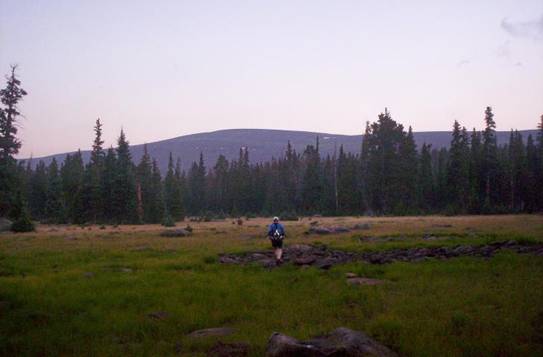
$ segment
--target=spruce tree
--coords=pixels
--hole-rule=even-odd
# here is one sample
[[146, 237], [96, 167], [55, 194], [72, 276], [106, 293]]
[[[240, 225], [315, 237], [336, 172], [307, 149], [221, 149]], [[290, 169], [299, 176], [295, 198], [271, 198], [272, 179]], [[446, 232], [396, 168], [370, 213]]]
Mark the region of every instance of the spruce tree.
[[117, 158], [116, 163], [116, 171], [113, 182], [112, 199], [112, 208], [114, 220], [118, 223], [138, 223], [136, 188], [134, 169], [129, 148], [129, 143], [122, 129], [118, 141], [118, 145], [116, 149]]
[[489, 213], [498, 199], [497, 194], [497, 180], [498, 168], [497, 147], [497, 143], [495, 130], [496, 126], [491, 107], [487, 107], [485, 111], [485, 129], [482, 135], [483, 140], [482, 167], [482, 177], [484, 181], [484, 210]]
[[102, 131], [102, 125], [99, 118], [95, 121], [94, 133], [95, 131], [95, 138], [93, 142], [92, 149], [90, 157], [90, 161], [86, 169], [87, 173], [86, 184], [86, 194], [88, 202], [88, 219], [95, 222], [104, 219], [104, 195], [102, 191], [102, 177], [104, 169], [105, 156], [105, 152], [103, 148]]
[[452, 211], [460, 213], [465, 213], [468, 207], [470, 190], [469, 183], [469, 141], [466, 129], [460, 127], [459, 121], [454, 121], [452, 137], [450, 148], [447, 172], [448, 202]]
[[424, 213], [429, 213], [435, 208], [435, 181], [432, 166], [431, 145], [423, 143], [421, 150], [418, 174], [418, 190], [420, 207]]
[[168, 170], [165, 177], [164, 182], [164, 194], [165, 210], [172, 220], [177, 221], [181, 219], [183, 215], [180, 187], [178, 174], [175, 169], [174, 166], [172, 153], [170, 151], [168, 166]]
[[54, 157], [48, 168], [48, 177], [45, 208], [45, 216], [49, 222], [60, 224], [67, 222], [65, 208], [63, 200], [62, 187], [62, 183], [57, 162]]
[[14, 156], [20, 151], [21, 143], [17, 137], [17, 128], [18, 118], [20, 114], [18, 107], [19, 103], [28, 92], [21, 88], [21, 83], [16, 74], [17, 65], [11, 67], [11, 74], [6, 77], [7, 82], [5, 88], [0, 89], [0, 100], [3, 106], [0, 109], [0, 217], [8, 215], [14, 202], [17, 197], [14, 194], [19, 191], [20, 183], [16, 174], [17, 165]]

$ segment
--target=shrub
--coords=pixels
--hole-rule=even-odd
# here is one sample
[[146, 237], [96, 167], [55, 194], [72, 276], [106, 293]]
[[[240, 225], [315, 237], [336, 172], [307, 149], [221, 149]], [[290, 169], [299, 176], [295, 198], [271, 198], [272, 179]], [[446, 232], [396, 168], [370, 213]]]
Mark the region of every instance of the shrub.
[[23, 213], [18, 219], [14, 221], [10, 229], [14, 232], [30, 232], [35, 230], [35, 227], [26, 212], [23, 212]]

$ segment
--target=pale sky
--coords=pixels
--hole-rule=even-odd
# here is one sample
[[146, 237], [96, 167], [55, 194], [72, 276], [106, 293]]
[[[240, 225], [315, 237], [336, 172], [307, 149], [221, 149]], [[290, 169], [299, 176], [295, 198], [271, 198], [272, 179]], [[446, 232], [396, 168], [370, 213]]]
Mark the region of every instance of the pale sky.
[[23, 147], [19, 157], [40, 156], [90, 147], [93, 137], [92, 128], [97, 117], [103, 120], [106, 145], [113, 144], [123, 126], [132, 145], [194, 133], [231, 128], [267, 128], [315, 131], [343, 134], [361, 134], [367, 120], [373, 121], [387, 106], [395, 119], [416, 131], [449, 130], [455, 118], [469, 128], [482, 126], [484, 107], [493, 106], [499, 130], [534, 129], [543, 110], [543, 0], [435, 1], [292, 0], [248, 1], [223, 0], [163, 1], [110, 1], [0, 0], [0, 74], [8, 74], [10, 64], [18, 64], [23, 86], [29, 93], [20, 107], [23, 114], [20, 131]]

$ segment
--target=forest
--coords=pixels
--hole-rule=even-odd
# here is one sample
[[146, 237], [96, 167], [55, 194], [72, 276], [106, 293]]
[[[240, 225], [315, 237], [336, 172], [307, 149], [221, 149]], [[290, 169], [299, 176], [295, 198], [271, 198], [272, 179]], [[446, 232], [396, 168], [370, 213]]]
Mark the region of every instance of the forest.
[[543, 114], [538, 124], [538, 136], [525, 138], [516, 130], [511, 131], [509, 143], [497, 145], [494, 114], [490, 106], [482, 114], [484, 129], [469, 131], [457, 121], [453, 123], [449, 148], [435, 149], [425, 143], [420, 148], [415, 144], [411, 126], [407, 129], [393, 118], [387, 109], [372, 123], [367, 122], [359, 154], [347, 153], [340, 146], [334, 155], [320, 155], [318, 137], [301, 152], [296, 152], [287, 141], [284, 155], [268, 162], [251, 163], [247, 147], [240, 148], [238, 159], [229, 161], [221, 155], [211, 167], [202, 156], [188, 168], [182, 168], [178, 159], [170, 154], [167, 172], [161, 173], [156, 162], [146, 151], [139, 162], [133, 162], [126, 134], [121, 131], [115, 148], [104, 148], [101, 119], [96, 119], [90, 161], [85, 163], [80, 152], [67, 156], [63, 162], [52, 161], [47, 167], [42, 161], [32, 166], [31, 160], [15, 160], [22, 143], [17, 137], [18, 104], [26, 94], [13, 67], [4, 89], [0, 90], [2, 106], [0, 111], [0, 216], [15, 220], [14, 230], [32, 230], [32, 220], [48, 223], [93, 223], [132, 224], [155, 223], [171, 224], [188, 216], [211, 217], [271, 215], [280, 215], [285, 218], [301, 215], [387, 215], [528, 213], [542, 211], [543, 204]]

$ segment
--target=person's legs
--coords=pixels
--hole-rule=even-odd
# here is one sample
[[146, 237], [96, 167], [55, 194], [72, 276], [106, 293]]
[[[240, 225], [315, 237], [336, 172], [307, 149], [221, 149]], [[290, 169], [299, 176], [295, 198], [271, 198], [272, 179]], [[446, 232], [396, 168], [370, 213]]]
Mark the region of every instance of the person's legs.
[[275, 253], [276, 260], [280, 260], [282, 259], [282, 255], [283, 251], [282, 248], [276, 248], [274, 253]]

